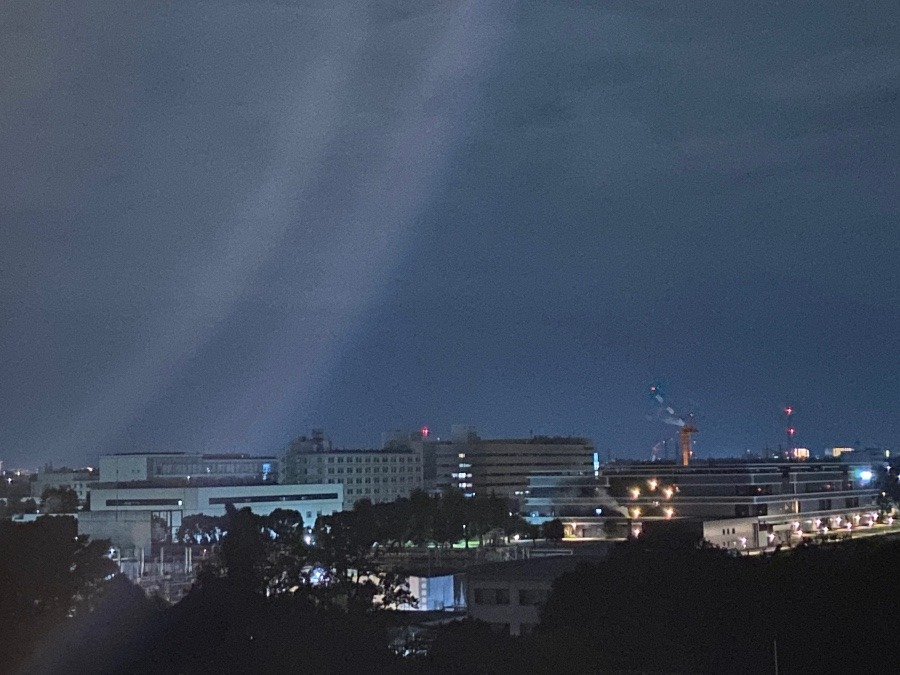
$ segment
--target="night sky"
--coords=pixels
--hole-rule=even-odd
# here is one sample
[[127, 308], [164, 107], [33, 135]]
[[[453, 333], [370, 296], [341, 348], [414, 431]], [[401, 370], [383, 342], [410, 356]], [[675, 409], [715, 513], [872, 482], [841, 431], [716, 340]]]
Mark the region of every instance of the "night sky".
[[647, 388], [660, 381], [674, 409], [697, 414], [697, 456], [725, 456], [784, 442], [782, 406], [795, 405], [798, 444], [817, 450], [832, 444], [900, 446], [900, 10], [898, 2], [563, 2], [283, 1], [74, 2], [9, 0], [0, 4], [0, 453], [7, 466], [92, 462], [102, 452], [148, 450], [271, 452], [293, 437], [320, 426], [341, 446], [378, 446], [382, 431], [428, 426], [441, 435], [454, 423], [474, 424], [484, 436], [579, 433], [613, 456], [649, 457], [650, 446], [678, 430], [658, 420]]

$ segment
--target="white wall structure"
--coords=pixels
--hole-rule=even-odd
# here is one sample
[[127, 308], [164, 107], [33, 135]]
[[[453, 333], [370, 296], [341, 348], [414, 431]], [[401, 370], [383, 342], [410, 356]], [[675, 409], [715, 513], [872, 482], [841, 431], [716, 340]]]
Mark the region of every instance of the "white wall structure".
[[344, 487], [340, 484], [277, 485], [278, 463], [277, 457], [240, 454], [162, 452], [158, 453], [129, 453], [101, 456], [100, 461], [100, 480], [90, 487], [91, 510], [79, 521], [79, 531], [96, 539], [110, 539], [114, 547], [149, 556], [153, 547], [177, 542], [177, 533], [185, 517], [194, 515], [223, 516], [229, 503], [239, 509], [246, 507], [258, 515], [267, 515], [276, 509], [293, 510], [300, 513], [304, 526], [312, 527], [318, 517], [344, 510]]

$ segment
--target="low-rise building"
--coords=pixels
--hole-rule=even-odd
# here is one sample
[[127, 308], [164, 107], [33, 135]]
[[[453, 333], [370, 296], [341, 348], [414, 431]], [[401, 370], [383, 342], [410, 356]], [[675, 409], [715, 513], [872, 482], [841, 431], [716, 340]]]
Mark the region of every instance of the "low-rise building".
[[600, 558], [575, 555], [531, 558], [485, 564], [471, 567], [466, 570], [466, 598], [467, 612], [470, 617], [489, 623], [499, 632], [514, 636], [528, 634], [536, 628], [540, 619], [540, 609], [549, 597], [555, 580], [565, 573], [574, 571], [581, 565], [596, 563]]
[[52, 489], [70, 488], [76, 492], [80, 505], [85, 505], [88, 499], [89, 489], [100, 479], [97, 471], [90, 467], [78, 469], [62, 468], [55, 469], [51, 466], [46, 466], [38, 471], [31, 484], [31, 495], [35, 502], [39, 503], [46, 489]]
[[601, 475], [608, 480], [610, 494], [635, 517], [688, 517], [706, 519], [769, 517], [792, 519], [827, 516], [848, 511], [868, 511], [875, 505], [878, 492], [874, 482], [874, 473], [870, 464], [855, 464], [839, 461], [775, 462], [750, 462], [734, 460], [712, 460], [683, 466], [658, 462], [636, 463], [610, 463], [602, 468]]
[[102, 456], [99, 463], [100, 481], [106, 483], [117, 482], [122, 483], [147, 482], [155, 484], [181, 485], [186, 480], [198, 485], [225, 484], [230, 485], [264, 483], [276, 483], [278, 476], [278, 459], [274, 456], [261, 456], [245, 454], [188, 453], [180, 452], [154, 452], [150, 453], [122, 453]]
[[608, 481], [610, 493], [626, 510], [629, 519], [634, 524], [656, 519], [688, 518], [705, 522], [704, 534], [712, 543], [738, 549], [748, 549], [796, 543], [806, 536], [826, 534], [835, 532], [848, 533], [859, 527], [870, 527], [878, 517], [878, 492], [871, 465], [850, 463], [842, 460], [791, 462], [753, 462], [734, 460], [713, 460], [682, 466], [664, 463], [613, 463], [602, 467], [601, 475]]
[[277, 459], [269, 456], [172, 453], [131, 453], [100, 457], [100, 479], [90, 489], [91, 511], [79, 514], [79, 531], [94, 538], [110, 539], [115, 547], [130, 552], [142, 551], [147, 556], [155, 547], [178, 542], [178, 531], [185, 517], [194, 515], [221, 516], [226, 513], [226, 503], [241, 508], [247, 507], [256, 514], [267, 515], [278, 508], [300, 512], [305, 526], [312, 527], [318, 517], [343, 510], [344, 504], [343, 485], [277, 485]]

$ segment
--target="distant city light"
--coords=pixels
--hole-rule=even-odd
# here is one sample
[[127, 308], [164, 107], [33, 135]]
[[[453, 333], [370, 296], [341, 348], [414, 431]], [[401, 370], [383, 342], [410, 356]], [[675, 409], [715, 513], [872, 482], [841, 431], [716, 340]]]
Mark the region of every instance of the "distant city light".
[[421, 431], [421, 435], [423, 438], [427, 438], [429, 436], [430, 432], [429, 428], [426, 426], [422, 426]]

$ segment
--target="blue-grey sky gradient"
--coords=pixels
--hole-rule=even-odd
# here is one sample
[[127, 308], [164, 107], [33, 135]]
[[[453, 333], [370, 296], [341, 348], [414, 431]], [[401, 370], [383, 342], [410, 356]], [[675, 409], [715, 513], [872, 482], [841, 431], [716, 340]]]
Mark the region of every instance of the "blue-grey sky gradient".
[[900, 445], [900, 5], [895, 2], [655, 2], [305, 1], [60, 3], [14, 0], [0, 5], [0, 454], [7, 466], [89, 462], [102, 452], [144, 450], [270, 451], [313, 427], [323, 427], [343, 446], [377, 445], [382, 431], [427, 425], [444, 434], [455, 421], [476, 425], [485, 435], [583, 434], [614, 455], [642, 457], [674, 430], [654, 420], [647, 387], [662, 380], [675, 409], [698, 414], [697, 455], [723, 456], [783, 441], [782, 405], [795, 405], [798, 442], [815, 450], [831, 444]]

